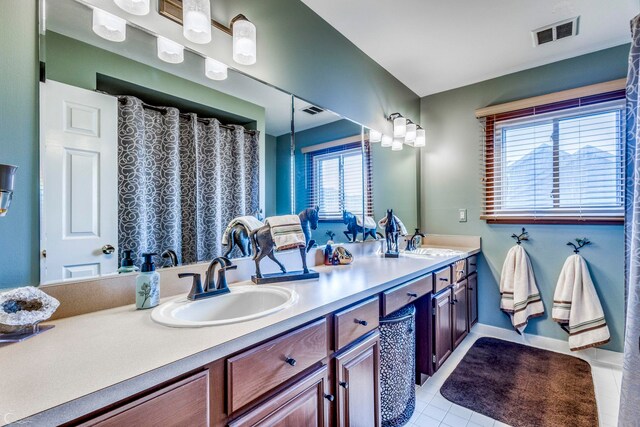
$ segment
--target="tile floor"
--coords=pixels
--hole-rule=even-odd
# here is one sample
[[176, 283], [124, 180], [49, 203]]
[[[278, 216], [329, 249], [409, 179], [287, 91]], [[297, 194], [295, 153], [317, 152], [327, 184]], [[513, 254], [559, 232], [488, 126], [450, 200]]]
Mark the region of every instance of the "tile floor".
[[[416, 388], [416, 409], [407, 426], [415, 427], [504, 427], [509, 425], [450, 402], [440, 394], [439, 389], [472, 345], [481, 335], [471, 332], [456, 351], [452, 354], [439, 371], [422, 386]], [[617, 426], [620, 387], [622, 375], [621, 368], [610, 364], [599, 362], [590, 362], [592, 371], [600, 422], [600, 427], [613, 427]]]

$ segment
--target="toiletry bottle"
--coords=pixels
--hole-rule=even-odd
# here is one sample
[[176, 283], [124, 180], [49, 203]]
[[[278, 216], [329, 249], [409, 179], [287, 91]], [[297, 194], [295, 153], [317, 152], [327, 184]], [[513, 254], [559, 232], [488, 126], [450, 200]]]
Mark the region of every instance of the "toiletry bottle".
[[122, 250], [122, 258], [120, 266], [117, 273], [127, 273], [140, 271], [138, 267], [134, 265], [134, 261], [131, 257], [132, 251], [130, 250]]
[[136, 309], [145, 309], [157, 306], [159, 302], [160, 286], [160, 275], [155, 269], [152, 257], [158, 254], [154, 253], [142, 253], [144, 260], [141, 266], [141, 271], [136, 280]]

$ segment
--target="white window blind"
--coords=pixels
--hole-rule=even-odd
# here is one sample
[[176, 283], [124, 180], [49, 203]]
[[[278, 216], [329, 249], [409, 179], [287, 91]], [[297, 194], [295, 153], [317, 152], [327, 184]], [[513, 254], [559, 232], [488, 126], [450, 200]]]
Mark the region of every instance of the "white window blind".
[[481, 218], [495, 222], [617, 222], [622, 220], [624, 212], [624, 100], [616, 99], [586, 104], [577, 100], [568, 104], [579, 104], [569, 108], [550, 109], [540, 108], [536, 111], [515, 112], [483, 118], [483, 166], [484, 208]]
[[[308, 186], [310, 206], [319, 206], [320, 220], [337, 220], [342, 221], [343, 209], [355, 214], [361, 215], [363, 210], [363, 181], [364, 177], [363, 168], [371, 164], [367, 162], [363, 163], [363, 156], [360, 144], [350, 144], [344, 146], [336, 147], [306, 154], [308, 157], [307, 162], [309, 182]], [[371, 206], [371, 202], [367, 201], [367, 206]]]

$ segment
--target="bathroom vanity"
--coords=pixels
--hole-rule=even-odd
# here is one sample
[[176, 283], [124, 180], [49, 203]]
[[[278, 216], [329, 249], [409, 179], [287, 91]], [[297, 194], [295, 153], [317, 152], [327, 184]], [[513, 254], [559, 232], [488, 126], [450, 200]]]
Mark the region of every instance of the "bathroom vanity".
[[[367, 425], [377, 425], [379, 418], [379, 319], [409, 304], [416, 304], [416, 379], [421, 384], [439, 368], [464, 338], [477, 319], [476, 288], [478, 245], [469, 244], [456, 256], [426, 256], [401, 255], [398, 259], [388, 260], [374, 253], [358, 256], [351, 267], [316, 267], [320, 273], [320, 280], [278, 285], [294, 290], [299, 296], [295, 304], [275, 314], [241, 323], [201, 328], [172, 328], [153, 323], [149, 311], [136, 311], [128, 306], [58, 320], [54, 329], [47, 334], [2, 350], [17, 363], [0, 387], [2, 396], [14, 396], [15, 416], [46, 425], [132, 425], [157, 419], [179, 424], [224, 426], [268, 425], [276, 420], [286, 420], [294, 424], [349, 425], [349, 420], [371, 420]], [[33, 394], [28, 401], [20, 400], [21, 392]], [[37, 358], [26, 360], [24, 354], [39, 354]], [[46, 372], [47, 384], [37, 384]], [[99, 326], [100, 336], [93, 333]]]

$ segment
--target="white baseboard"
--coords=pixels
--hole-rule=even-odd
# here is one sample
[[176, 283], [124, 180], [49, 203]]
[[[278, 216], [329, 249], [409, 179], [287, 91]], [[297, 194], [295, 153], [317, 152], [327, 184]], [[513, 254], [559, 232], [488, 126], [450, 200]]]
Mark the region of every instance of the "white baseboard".
[[623, 361], [623, 353], [595, 348], [591, 348], [578, 351], [572, 351], [569, 349], [568, 342], [563, 340], [541, 336], [524, 333], [523, 335], [518, 335], [515, 331], [480, 323], [477, 323], [472, 329], [473, 333], [483, 336], [488, 336], [503, 339], [509, 341], [521, 343], [535, 347], [571, 355], [585, 360], [590, 363], [595, 362], [610, 364], [616, 367], [622, 367]]

